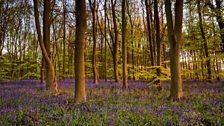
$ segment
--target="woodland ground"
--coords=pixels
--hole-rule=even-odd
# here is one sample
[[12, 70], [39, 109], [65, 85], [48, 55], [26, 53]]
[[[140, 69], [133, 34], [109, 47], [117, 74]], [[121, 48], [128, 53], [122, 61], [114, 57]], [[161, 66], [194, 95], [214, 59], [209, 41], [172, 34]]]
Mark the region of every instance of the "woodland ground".
[[119, 125], [123, 126], [130, 125], [136, 126], [151, 125], [184, 125], [211, 125], [224, 126], [224, 82], [222, 81], [210, 83], [195, 81], [190, 81], [184, 82], [184, 98], [178, 102], [169, 101], [167, 98], [169, 94], [169, 82], [163, 82], [163, 88], [162, 92], [157, 92], [152, 88], [148, 88], [147, 81], [129, 81], [129, 91], [122, 91], [119, 85], [112, 82], [113, 81], [105, 82], [101, 81], [99, 85], [93, 85], [91, 80], [87, 80], [87, 102], [80, 104], [74, 104], [74, 80], [58, 81], [60, 93], [56, 94], [45, 90], [43, 90], [44, 85], [39, 83], [37, 80], [23, 80], [21, 81], [0, 81], [0, 126], [11, 125], [70, 125], [82, 125], [86, 126], [93, 125]]

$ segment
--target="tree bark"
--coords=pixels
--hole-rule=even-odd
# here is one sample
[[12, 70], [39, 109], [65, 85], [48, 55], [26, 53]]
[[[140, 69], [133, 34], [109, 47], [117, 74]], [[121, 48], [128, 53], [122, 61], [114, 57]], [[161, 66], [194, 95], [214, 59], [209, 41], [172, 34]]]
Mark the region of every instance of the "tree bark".
[[92, 0], [89, 0], [90, 6], [92, 13], [92, 17], [93, 15], [92, 20], [93, 18], [92, 23], [92, 27], [93, 43], [93, 52], [92, 61], [93, 77], [93, 83], [98, 84], [99, 79], [97, 70], [96, 57], [96, 35], [97, 37], [96, 31], [97, 33], [96, 28], [96, 19], [97, 15], [96, 17], [97, 11], [97, 7], [96, 9], [97, 5], [96, 0], [94, 0], [93, 5], [91, 1]]
[[104, 40], [105, 46], [104, 61], [104, 78], [106, 83], [107, 81], [107, 25], [106, 27], [107, 23], [107, 18], [106, 20], [107, 14], [107, 0], [105, 0], [104, 9], [105, 13], [104, 11], [105, 15], [104, 13], [105, 17], [104, 22], [105, 23], [104, 26], [104, 31], [105, 39]]
[[34, 10], [35, 16], [36, 28], [38, 36], [39, 43], [42, 51], [43, 56], [45, 61], [46, 75], [46, 89], [53, 90], [53, 91], [57, 91], [57, 83], [55, 75], [54, 65], [52, 55], [51, 57], [50, 46], [50, 2], [49, 0], [45, 0], [44, 3], [44, 9], [43, 30], [43, 38], [42, 36], [40, 28], [39, 16], [38, 5], [38, 1], [36, 0], [34, 0]]
[[148, 35], [150, 47], [150, 52], [151, 66], [154, 66], [154, 51], [153, 47], [152, 34], [151, 26], [150, 17], [150, 8], [151, 10], [150, 2], [147, 0], [145, 0], [146, 12], [147, 23]]
[[66, 50], [66, 47], [65, 49], [66, 45], [66, 2], [67, 1], [63, 0], [63, 76], [62, 74], [64, 80], [66, 75], [65, 72], [65, 66], [66, 60], [65, 62], [66, 58], [66, 52], [65, 54]]
[[[170, 95], [170, 99], [175, 101], [180, 99], [183, 96], [182, 85], [180, 61], [180, 47], [181, 43], [182, 27], [183, 9], [183, 0], [179, 0], [175, 2], [175, 23], [173, 23], [173, 21], [172, 17], [173, 17], [171, 9], [171, 0], [165, 0], [165, 7], [166, 15], [168, 30], [168, 37], [170, 44], [170, 57], [171, 75], [171, 82]], [[175, 24], [175, 26], [172, 25]]]
[[200, 0], [197, 1], [197, 6], [199, 18], [199, 25], [201, 33], [202, 38], [204, 42], [203, 44], [205, 53], [206, 59], [207, 70], [208, 78], [207, 78], [209, 82], [210, 82], [212, 78], [211, 63], [210, 63], [211, 61], [209, 57], [208, 49], [207, 44], [206, 37], [205, 39], [205, 34], [203, 26], [202, 18], [201, 9]]
[[76, 27], [75, 44], [75, 102], [77, 103], [84, 102], [86, 101], [85, 76], [84, 56], [85, 36], [85, 33], [87, 28], [86, 21], [86, 4], [85, 0], [76, 0]]
[[112, 10], [112, 16], [114, 28], [114, 35], [113, 50], [113, 54], [114, 70], [115, 82], [119, 82], [119, 78], [118, 67], [118, 34], [117, 25], [115, 11], [116, 0], [113, 2], [113, 0], [111, 0]]
[[44, 83], [44, 68], [45, 64], [44, 61], [45, 61], [42, 55], [41, 66], [41, 73], [40, 71], [41, 75], [41, 83]]
[[158, 1], [156, 0], [154, 0], [154, 13], [156, 25], [156, 36], [157, 52], [157, 66], [160, 68], [157, 68], [157, 79], [155, 83], [158, 85], [158, 90], [161, 90], [162, 89], [161, 82], [161, 78], [160, 80], [161, 76], [161, 67], [160, 69], [161, 65], [161, 45], [160, 30], [160, 24], [158, 10]]
[[122, 56], [123, 60], [123, 87], [122, 85], [123, 89], [128, 89], [127, 74], [127, 54], [126, 39], [126, 14], [125, 16], [126, 12], [125, 14], [126, 8], [126, 0], [122, 0], [122, 54], [123, 58]]

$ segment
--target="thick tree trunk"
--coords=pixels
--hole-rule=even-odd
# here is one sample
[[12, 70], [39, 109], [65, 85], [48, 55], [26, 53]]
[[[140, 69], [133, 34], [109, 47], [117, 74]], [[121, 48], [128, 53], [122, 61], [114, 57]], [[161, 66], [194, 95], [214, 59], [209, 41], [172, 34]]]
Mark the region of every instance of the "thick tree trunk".
[[86, 4], [85, 0], [76, 0], [76, 23], [75, 48], [75, 102], [77, 103], [84, 102], [86, 101], [85, 76], [84, 56], [85, 36], [86, 28], [87, 28], [86, 21]]
[[45, 65], [44, 61], [45, 61], [43, 57], [42, 56], [41, 65], [41, 73], [40, 71], [41, 75], [41, 83], [44, 83], [44, 65], [45, 67], [44, 63]]
[[53, 63], [50, 63], [48, 69], [47, 75], [46, 78], [47, 76], [46, 83], [46, 88], [49, 89], [53, 90], [57, 90], [57, 81], [55, 76], [55, 72], [54, 65]]
[[45, 0], [44, 3], [44, 11], [43, 28], [43, 32], [44, 34], [42, 38], [42, 36], [40, 28], [39, 16], [38, 5], [38, 1], [36, 0], [34, 0], [34, 8], [35, 16], [36, 28], [38, 36], [39, 43], [42, 51], [43, 56], [45, 61], [46, 75], [46, 88], [53, 91], [57, 91], [57, 83], [55, 75], [53, 60], [51, 56], [50, 47], [50, 7], [51, 9], [50, 4], [51, 4], [49, 0]]
[[[170, 44], [170, 56], [171, 74], [171, 82], [170, 95], [170, 99], [174, 100], [178, 100], [183, 96], [182, 85], [180, 61], [180, 48], [182, 31], [182, 27], [183, 9], [183, 0], [180, 0], [176, 1], [175, 6], [175, 23], [173, 23], [171, 7], [171, 1], [169, 0], [165, 0], [165, 6], [166, 16], [168, 28], [168, 37]], [[175, 27], [172, 25], [175, 24]]]
[[[50, 49], [50, 25], [51, 21], [50, 23], [51, 4], [50, 0], [44, 0], [44, 9], [43, 26], [43, 32], [44, 30], [43, 38], [45, 49], [46, 49], [49, 60], [50, 61], [45, 62], [46, 68], [46, 88], [52, 90], [57, 90], [57, 83], [55, 75], [54, 66], [52, 55]], [[45, 59], [46, 61], [46, 58]]]

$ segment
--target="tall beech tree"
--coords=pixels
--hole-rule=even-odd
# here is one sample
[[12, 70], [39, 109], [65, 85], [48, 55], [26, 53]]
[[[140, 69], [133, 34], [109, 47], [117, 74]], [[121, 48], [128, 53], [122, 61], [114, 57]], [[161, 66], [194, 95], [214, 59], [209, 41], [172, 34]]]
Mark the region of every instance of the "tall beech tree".
[[[180, 58], [180, 51], [182, 32], [182, 28], [183, 10], [183, 0], [176, 0], [175, 5], [175, 15], [173, 16], [171, 8], [171, 0], [165, 0], [165, 9], [167, 22], [168, 32], [168, 37], [170, 44], [170, 58], [171, 76], [170, 100], [178, 100], [183, 96], [182, 85], [181, 73]], [[174, 21], [176, 22], [173, 22], [173, 17], [175, 18]]]
[[203, 39], [203, 43], [206, 59], [207, 70], [208, 76], [208, 81], [211, 81], [212, 77], [211, 65], [211, 61], [209, 57], [208, 47], [207, 45], [207, 41], [205, 36], [205, 32], [204, 32], [202, 16], [201, 11], [201, 6], [200, 2], [202, 1], [198, 0], [197, 1], [197, 7], [199, 19], [199, 25], [201, 33], [202, 39]]
[[126, 43], [127, 45], [126, 40], [126, 12], [125, 14], [126, 10], [126, 0], [122, 0], [122, 53], [123, 59], [122, 57], [123, 61], [123, 86], [121, 86], [125, 89], [129, 88], [128, 87], [127, 76], [127, 48]]
[[85, 76], [84, 56], [85, 36], [85, 33], [87, 28], [86, 15], [86, 4], [85, 0], [76, 0], [76, 26], [75, 43], [75, 102], [77, 103], [84, 102], [86, 101]]
[[42, 51], [43, 57], [45, 61], [46, 77], [46, 89], [51, 89], [49, 90], [57, 91], [57, 83], [55, 73], [54, 64], [51, 49], [50, 51], [51, 46], [50, 37], [50, 33], [51, 19], [52, 21], [51, 14], [51, 1], [49, 0], [44, 0], [44, 6], [43, 23], [43, 38], [40, 28], [39, 14], [38, 5], [38, 0], [34, 0], [34, 10], [35, 18], [36, 28], [38, 36], [38, 40]]
[[65, 64], [66, 60], [65, 62], [66, 58], [66, 52], [65, 54], [66, 50], [66, 0], [63, 0], [63, 79], [65, 79], [65, 74], [66, 76], [65, 71], [65, 70], [66, 62]]
[[160, 28], [159, 14], [158, 11], [158, 1], [156, 0], [154, 0], [154, 14], [156, 25], [156, 37], [157, 53], [157, 67], [158, 65], [157, 71], [157, 75], [158, 77], [156, 81], [156, 84], [158, 84], [160, 88], [157, 89], [161, 89], [162, 85], [161, 87], [161, 78], [160, 80], [161, 76], [161, 67], [160, 69], [161, 65], [161, 38], [160, 31], [161, 33]]
[[107, 17], [106, 19], [107, 15], [107, 0], [105, 0], [104, 7], [104, 37], [105, 35], [104, 41], [105, 45], [104, 43], [105, 47], [104, 58], [104, 78], [106, 82], [107, 80]]
[[93, 77], [93, 82], [96, 84], [98, 84], [99, 79], [97, 70], [96, 57], [96, 42], [97, 32], [96, 28], [97, 24], [96, 26], [97, 11], [97, 4], [96, 0], [92, 1], [94, 2], [92, 4], [91, 0], [89, 0], [91, 10], [92, 14], [92, 30], [93, 46], [93, 50], [92, 61]]
[[115, 82], [119, 82], [119, 78], [118, 67], [118, 31], [117, 27], [116, 14], [115, 10], [116, 0], [111, 0], [112, 11], [112, 15], [114, 30], [113, 49], [113, 56], [114, 68], [114, 72]]
[[146, 11], [146, 15], [147, 23], [148, 36], [150, 47], [150, 54], [151, 66], [154, 66], [154, 50], [153, 47], [154, 49], [153, 45], [152, 34], [151, 21], [152, 23], [150, 16], [151, 12], [150, 14], [151, 7], [150, 2], [152, 0], [145, 0]]

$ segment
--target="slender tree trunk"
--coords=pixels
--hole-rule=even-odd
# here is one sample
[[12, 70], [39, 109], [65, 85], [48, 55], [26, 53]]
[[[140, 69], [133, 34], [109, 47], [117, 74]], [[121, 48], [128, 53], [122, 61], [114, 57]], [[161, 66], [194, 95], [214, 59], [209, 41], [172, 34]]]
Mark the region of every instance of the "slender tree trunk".
[[84, 56], [85, 36], [85, 33], [87, 28], [86, 21], [86, 4], [85, 0], [76, 0], [76, 27], [75, 44], [75, 102], [77, 103], [84, 102], [86, 101], [85, 76]]
[[96, 31], [97, 33], [96, 28], [96, 19], [97, 15], [96, 17], [97, 11], [97, 7], [96, 9], [97, 5], [96, 0], [94, 0], [93, 5], [91, 1], [92, 0], [89, 0], [90, 5], [92, 13], [93, 18], [91, 19], [93, 19], [92, 22], [92, 27], [93, 43], [93, 52], [92, 61], [93, 77], [93, 82], [96, 84], [98, 84], [98, 80], [99, 82], [98, 77], [97, 69], [96, 58], [96, 35], [97, 37]]
[[148, 35], [150, 46], [150, 52], [151, 66], [154, 66], [154, 50], [153, 52], [154, 48], [153, 50], [152, 34], [151, 28], [150, 15], [150, 10], [151, 8], [149, 0], [145, 0], [146, 12], [147, 23]]
[[104, 16], [105, 14], [104, 25], [105, 23], [104, 27], [104, 31], [105, 39], [104, 40], [105, 46], [104, 61], [104, 74], [105, 82], [107, 82], [107, 18], [106, 20], [107, 14], [107, 0], [105, 0], [104, 9], [105, 9]]
[[114, 70], [115, 82], [119, 82], [119, 78], [118, 67], [118, 34], [117, 25], [115, 11], [116, 0], [113, 2], [113, 0], [111, 0], [112, 10], [112, 15], [114, 27], [114, 36], [113, 49], [113, 53], [115, 54], [113, 54]]
[[197, 1], [197, 6], [199, 18], [199, 24], [202, 38], [204, 42], [203, 46], [204, 44], [204, 48], [206, 59], [207, 70], [208, 78], [209, 83], [210, 82], [212, 78], [211, 63], [210, 65], [211, 60], [210, 60], [208, 51], [207, 42], [205, 36], [205, 34], [203, 26], [202, 18], [201, 9], [200, 0]]
[[63, 0], [63, 11], [64, 9], [63, 16], [63, 76], [62, 74], [64, 80], [66, 75], [65, 72], [65, 63], [66, 61], [65, 62], [66, 58], [66, 52], [65, 54], [66, 50], [66, 47], [65, 49], [66, 45], [66, 40], [65, 42], [66, 38], [66, 2], [67, 1]]
[[157, 66], [160, 68], [157, 68], [157, 76], [158, 78], [156, 82], [155, 83], [159, 85], [158, 90], [161, 90], [162, 89], [161, 82], [160, 77], [161, 79], [161, 67], [160, 69], [161, 65], [161, 45], [160, 30], [160, 24], [158, 10], [158, 1], [156, 0], [154, 0], [154, 13], [156, 25], [156, 36], [157, 52]]
[[[170, 44], [170, 57], [171, 75], [171, 82], [170, 95], [170, 99], [174, 100], [178, 100], [183, 96], [182, 85], [181, 73], [180, 64], [180, 48], [182, 31], [182, 27], [183, 11], [183, 0], [179, 0], [175, 2], [175, 23], [173, 23], [173, 17], [171, 9], [171, 0], [165, 0], [165, 7], [166, 15], [168, 30], [168, 37]], [[172, 25], [175, 24], [175, 26]]]
[[127, 54], [126, 39], [126, 14], [125, 16], [126, 12], [125, 14], [126, 8], [126, 0], [122, 0], [122, 48], [123, 64], [123, 87], [122, 85], [123, 89], [128, 89], [127, 74]]

